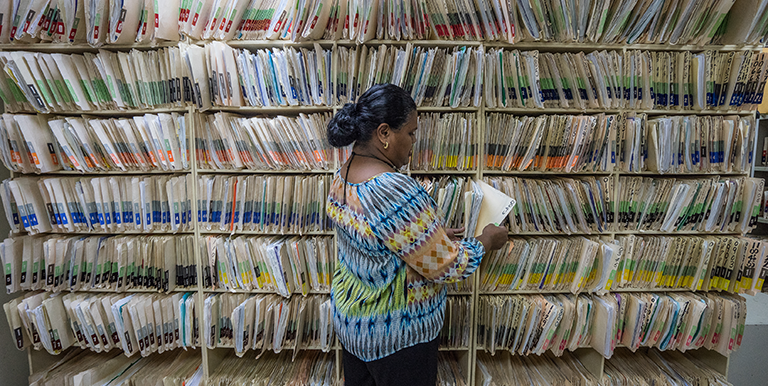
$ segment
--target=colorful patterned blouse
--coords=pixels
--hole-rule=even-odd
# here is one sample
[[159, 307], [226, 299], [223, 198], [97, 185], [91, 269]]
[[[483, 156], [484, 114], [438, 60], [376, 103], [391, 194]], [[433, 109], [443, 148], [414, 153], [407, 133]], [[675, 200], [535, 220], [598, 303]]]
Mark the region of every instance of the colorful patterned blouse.
[[402, 349], [435, 339], [443, 325], [446, 291], [442, 284], [463, 280], [473, 273], [478, 266], [484, 253], [484, 246], [475, 237], [453, 242], [447, 236], [435, 202], [416, 180], [400, 173], [383, 173], [357, 184], [347, 183], [337, 172], [330, 189], [327, 212], [337, 231], [339, 263], [334, 275], [331, 294], [336, 333], [345, 349], [363, 361], [370, 361], [382, 358]]

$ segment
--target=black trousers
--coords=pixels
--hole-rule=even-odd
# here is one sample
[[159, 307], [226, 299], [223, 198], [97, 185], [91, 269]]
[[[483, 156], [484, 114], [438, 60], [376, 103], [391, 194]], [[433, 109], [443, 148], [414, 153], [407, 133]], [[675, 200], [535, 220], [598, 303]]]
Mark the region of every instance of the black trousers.
[[398, 351], [393, 354], [383, 358], [369, 362], [364, 362], [343, 348], [343, 359], [345, 386], [432, 386], [436, 384], [439, 337], [432, 341], [423, 343]]

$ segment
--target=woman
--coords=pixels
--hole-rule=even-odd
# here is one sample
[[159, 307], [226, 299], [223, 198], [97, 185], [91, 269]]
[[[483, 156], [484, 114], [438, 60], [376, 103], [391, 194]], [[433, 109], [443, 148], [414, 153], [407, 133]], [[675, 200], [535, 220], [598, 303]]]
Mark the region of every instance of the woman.
[[375, 86], [364, 93], [356, 104], [346, 104], [328, 124], [329, 143], [336, 148], [355, 143], [352, 155], [336, 174], [330, 189], [327, 211], [337, 231], [339, 263], [334, 275], [331, 295], [333, 304], [335, 329], [343, 346], [344, 375], [347, 385], [434, 385], [436, 381], [438, 341], [437, 336], [443, 325], [446, 291], [442, 284], [465, 279], [474, 272], [485, 252], [501, 248], [507, 239], [507, 229], [492, 225], [485, 228], [479, 237], [454, 242], [454, 235], [462, 229], [444, 229], [435, 203], [417, 181], [396, 171], [409, 162], [417, 128], [417, 115], [414, 100], [402, 89], [390, 84]]

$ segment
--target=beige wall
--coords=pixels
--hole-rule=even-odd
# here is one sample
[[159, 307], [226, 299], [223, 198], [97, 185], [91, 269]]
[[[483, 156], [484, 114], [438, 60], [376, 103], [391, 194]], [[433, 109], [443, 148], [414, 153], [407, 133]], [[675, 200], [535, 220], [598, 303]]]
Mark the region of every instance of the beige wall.
[[[0, 386], [20, 386], [28, 384], [28, 369], [27, 356], [26, 352], [19, 351], [15, 348], [15, 344], [12, 339], [5, 314], [1, 309], [0, 311], [0, 347]], [[8, 235], [10, 230], [3, 213], [0, 221], [0, 239], [4, 239]], [[7, 295], [4, 286], [0, 291], [0, 304], [3, 304], [21, 295], [18, 293]], [[0, 181], [9, 178], [10, 174], [6, 167], [0, 166]]]

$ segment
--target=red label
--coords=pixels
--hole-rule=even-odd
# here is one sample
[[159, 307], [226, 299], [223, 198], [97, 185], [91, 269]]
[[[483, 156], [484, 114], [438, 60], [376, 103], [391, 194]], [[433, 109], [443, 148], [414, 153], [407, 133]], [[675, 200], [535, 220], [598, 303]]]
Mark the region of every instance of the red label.
[[96, 39], [98, 39], [99, 35], [99, 28], [100, 27], [96, 26], [94, 28], [93, 38]]
[[225, 17], [222, 21], [222, 22], [219, 27], [219, 30], [222, 31], [224, 30], [226, 23], [227, 25], [227, 20]]
[[[57, 34], [61, 35], [65, 34], [65, 27], [63, 22], [59, 22], [61, 23], [57, 23]], [[72, 39], [75, 37], [72, 35], [69, 37]], [[73, 29], [73, 31], [76, 31], [76, 29]]]
[[119, 20], [116, 26], [116, 33], [120, 34], [122, 31], [123, 26], [123, 22]]
[[318, 20], [318, 16], [315, 16], [313, 19], [312, 23], [311, 24], [311, 29], [314, 29], [316, 25]]
[[241, 20], [237, 28], [237, 30], [242, 30], [247, 21], [245, 19], [241, 19]]
[[192, 23], [193, 27], [194, 26], [196, 25], [199, 17], [199, 15], [197, 12], [193, 18]]
[[155, 13], [155, 28], [159, 28], [159, 17], [157, 13]]
[[282, 23], [282, 21], [278, 21], [278, 22], [275, 27], [273, 32], [278, 32]]
[[233, 22], [231, 19], [227, 24], [227, 26], [225, 30], [225, 32], [229, 32], [233, 23]]

